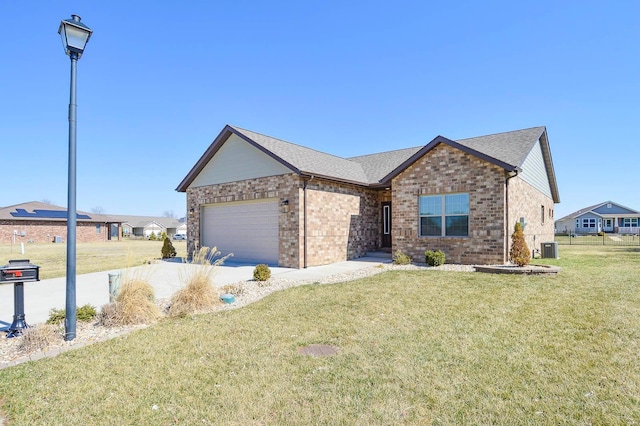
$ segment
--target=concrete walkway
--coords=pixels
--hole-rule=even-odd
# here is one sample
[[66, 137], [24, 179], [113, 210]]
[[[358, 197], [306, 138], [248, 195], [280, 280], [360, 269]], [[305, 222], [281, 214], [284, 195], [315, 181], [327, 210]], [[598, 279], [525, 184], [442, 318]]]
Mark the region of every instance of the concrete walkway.
[[[160, 299], [169, 297], [184, 285], [190, 269], [198, 266], [174, 261], [162, 262], [121, 270], [115, 270], [79, 275], [76, 279], [76, 307], [90, 304], [98, 308], [109, 303], [109, 273], [119, 273], [146, 280], [154, 287], [156, 298]], [[61, 277], [37, 282], [29, 282], [24, 284], [25, 321], [30, 325], [46, 322], [51, 309], [64, 309], [66, 297], [66, 277]], [[302, 269], [271, 267], [272, 277], [290, 280], [310, 281], [374, 266], [383, 263], [390, 263], [391, 259], [376, 257], [363, 257], [358, 259]], [[219, 287], [229, 284], [252, 280], [255, 265], [230, 262], [226, 262], [224, 266], [217, 266], [213, 282]], [[14, 310], [14, 284], [0, 284], [0, 328], [9, 326], [13, 320]]]

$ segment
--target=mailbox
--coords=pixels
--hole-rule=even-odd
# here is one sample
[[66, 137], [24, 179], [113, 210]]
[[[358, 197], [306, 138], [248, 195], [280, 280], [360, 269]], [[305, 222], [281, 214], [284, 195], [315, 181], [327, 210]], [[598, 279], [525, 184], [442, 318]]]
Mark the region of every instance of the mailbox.
[[23, 282], [39, 281], [39, 266], [31, 264], [29, 260], [10, 260], [8, 264], [0, 267], [0, 283]]
[[31, 264], [29, 260], [10, 260], [8, 264], [0, 267], [0, 283], [14, 283], [14, 315], [12, 324], [7, 329], [7, 337], [10, 338], [23, 335], [23, 330], [28, 327], [25, 320], [24, 305], [24, 282], [39, 281], [39, 266]]

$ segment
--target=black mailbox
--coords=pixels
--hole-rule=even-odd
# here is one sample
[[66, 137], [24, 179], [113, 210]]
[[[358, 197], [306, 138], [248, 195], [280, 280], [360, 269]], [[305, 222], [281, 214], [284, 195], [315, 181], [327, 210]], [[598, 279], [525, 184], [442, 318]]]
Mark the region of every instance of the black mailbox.
[[39, 266], [31, 264], [29, 260], [10, 260], [8, 264], [0, 267], [0, 283], [14, 283], [14, 315], [12, 324], [7, 329], [7, 337], [10, 338], [22, 335], [24, 330], [28, 325], [25, 320], [24, 305], [24, 282], [39, 281]]
[[39, 266], [31, 264], [29, 260], [10, 260], [8, 264], [0, 267], [0, 283], [21, 282], [26, 282], [39, 281]]

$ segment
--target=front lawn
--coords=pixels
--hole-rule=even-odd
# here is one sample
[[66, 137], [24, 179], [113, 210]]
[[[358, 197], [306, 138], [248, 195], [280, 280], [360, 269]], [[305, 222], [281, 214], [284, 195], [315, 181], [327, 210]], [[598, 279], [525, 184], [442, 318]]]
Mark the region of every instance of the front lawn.
[[[134, 424], [139, 425], [184, 424], [635, 424], [640, 423], [640, 278], [640, 252], [637, 248], [560, 246], [561, 259], [540, 261], [564, 268], [558, 276], [515, 276], [433, 271], [391, 272], [344, 284], [303, 286], [276, 293], [243, 309], [168, 321], [120, 338], [0, 371], [0, 401], [10, 424]], [[302, 346], [319, 343], [331, 344], [340, 349], [337, 355], [316, 358], [298, 353]]]

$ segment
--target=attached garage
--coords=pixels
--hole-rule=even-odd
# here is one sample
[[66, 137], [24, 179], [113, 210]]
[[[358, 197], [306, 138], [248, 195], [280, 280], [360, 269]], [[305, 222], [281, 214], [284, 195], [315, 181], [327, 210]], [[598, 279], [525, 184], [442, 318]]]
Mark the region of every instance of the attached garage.
[[231, 202], [206, 205], [202, 207], [201, 216], [201, 246], [216, 247], [223, 255], [233, 253], [232, 261], [236, 261], [256, 263], [265, 263], [278, 266], [279, 248], [278, 218], [279, 210], [277, 198], [256, 201], [244, 202]]

